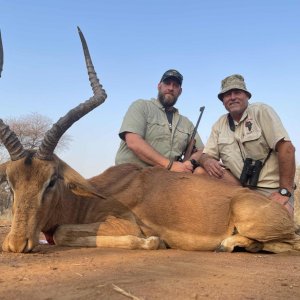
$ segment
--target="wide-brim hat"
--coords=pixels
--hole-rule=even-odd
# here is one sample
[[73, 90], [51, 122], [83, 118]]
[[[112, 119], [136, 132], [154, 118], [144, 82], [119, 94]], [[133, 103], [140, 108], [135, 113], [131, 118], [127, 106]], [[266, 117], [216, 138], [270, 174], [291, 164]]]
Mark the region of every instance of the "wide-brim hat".
[[248, 95], [249, 99], [250, 99], [252, 95], [251, 94], [247, 89], [246, 86], [243, 76], [242, 76], [238, 74], [234, 74], [234, 75], [229, 76], [222, 80], [221, 85], [221, 90], [219, 94], [218, 93], [218, 97], [222, 102], [223, 100], [223, 94], [229, 91], [234, 89], [243, 90]]
[[182, 85], [183, 77], [178, 71], [174, 69], [169, 69], [171, 70], [168, 70], [163, 74], [161, 79], [160, 82], [164, 81], [169, 78], [173, 78], [178, 81], [179, 84]]

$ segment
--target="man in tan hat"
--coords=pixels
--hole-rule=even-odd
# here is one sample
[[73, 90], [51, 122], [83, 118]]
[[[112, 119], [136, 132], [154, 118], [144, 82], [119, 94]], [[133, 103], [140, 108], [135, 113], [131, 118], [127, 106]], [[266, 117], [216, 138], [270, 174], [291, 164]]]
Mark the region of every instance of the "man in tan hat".
[[[248, 103], [252, 95], [247, 89], [245, 84], [244, 79], [241, 75], [236, 74], [225, 78], [222, 82], [221, 87], [221, 91], [218, 95], [228, 113], [220, 117], [218, 121], [213, 125], [211, 133], [199, 162], [210, 176], [221, 179], [228, 180], [234, 183], [249, 187], [267, 195], [272, 199], [284, 205], [291, 214], [293, 214], [293, 199], [295, 168], [295, 149], [279, 117], [271, 107], [262, 103]], [[200, 174], [204, 170], [199, 168], [195, 171]]]
[[158, 95], [157, 99], [145, 100], [138, 100], [132, 103], [127, 112], [124, 118], [119, 134], [121, 141], [115, 160], [116, 165], [124, 163], [134, 163], [142, 167], [156, 166], [160, 166], [176, 172], [193, 172], [195, 164], [192, 163], [199, 158], [204, 146], [199, 135], [196, 133], [196, 143], [195, 145], [198, 150], [192, 154], [191, 159], [184, 162], [176, 161], [176, 157], [180, 156], [186, 148], [194, 129], [192, 122], [186, 117], [181, 115], [178, 110], [174, 106], [182, 91], [182, 86], [183, 76], [176, 70], [170, 69], [163, 74], [158, 85]]

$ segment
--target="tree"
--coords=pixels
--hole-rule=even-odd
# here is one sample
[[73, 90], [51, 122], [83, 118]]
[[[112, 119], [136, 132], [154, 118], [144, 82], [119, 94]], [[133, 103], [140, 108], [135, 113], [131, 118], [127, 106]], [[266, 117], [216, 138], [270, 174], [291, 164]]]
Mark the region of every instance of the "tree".
[[[18, 118], [10, 118], [5, 120], [5, 122], [15, 133], [18, 137], [21, 143], [25, 149], [34, 150], [38, 149], [43, 139], [46, 132], [50, 129], [52, 125], [52, 121], [47, 117], [37, 113], [31, 113], [31, 114], [22, 116]], [[0, 215], [4, 213], [7, 209], [11, 207], [10, 192], [7, 183], [2, 183], [4, 184], [0, 184]], [[64, 134], [57, 145], [56, 150], [61, 151], [68, 148], [71, 138], [68, 134]], [[5, 147], [0, 142], [0, 163], [6, 162], [9, 158], [9, 155]]]
[[[9, 118], [4, 121], [15, 133], [18, 137], [21, 143], [25, 149], [34, 150], [38, 149], [43, 139], [46, 132], [50, 129], [52, 125], [52, 121], [47, 117], [37, 113], [30, 113], [32, 114], [22, 116], [17, 118]], [[68, 134], [64, 134], [57, 145], [56, 150], [61, 151], [68, 148], [71, 138]], [[1, 162], [8, 160], [8, 154], [4, 146], [0, 142], [0, 148]]]

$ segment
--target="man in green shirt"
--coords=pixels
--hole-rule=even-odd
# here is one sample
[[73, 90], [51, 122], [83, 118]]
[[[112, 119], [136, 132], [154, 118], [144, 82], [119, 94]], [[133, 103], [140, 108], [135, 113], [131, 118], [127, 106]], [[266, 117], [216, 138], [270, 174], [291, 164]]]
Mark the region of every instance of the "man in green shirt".
[[[182, 91], [182, 85], [183, 77], [178, 71], [171, 69], [164, 73], [158, 85], [158, 95], [157, 99], [145, 100], [138, 100], [132, 103], [125, 116], [119, 134], [121, 139], [121, 143], [115, 159], [116, 164], [129, 163], [134, 163], [143, 167], [152, 166], [160, 166], [176, 172], [193, 172], [194, 167], [190, 160], [184, 162], [180, 162], [176, 160], [186, 148], [194, 129], [192, 122], [187, 118], [179, 114], [178, 110], [174, 106]], [[198, 160], [202, 152], [203, 146], [200, 136], [196, 133], [196, 151], [192, 154], [191, 159]]]

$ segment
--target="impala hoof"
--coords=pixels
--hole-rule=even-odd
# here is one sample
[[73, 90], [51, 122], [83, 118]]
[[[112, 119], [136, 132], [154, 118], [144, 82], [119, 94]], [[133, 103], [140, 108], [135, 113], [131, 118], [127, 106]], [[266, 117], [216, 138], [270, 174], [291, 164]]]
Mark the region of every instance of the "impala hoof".
[[227, 248], [221, 244], [215, 249], [215, 252], [229, 252], [225, 249]]
[[159, 248], [160, 242], [160, 238], [155, 236], [152, 236], [146, 239], [145, 240], [145, 244], [143, 245], [143, 249], [150, 250], [157, 250]]

